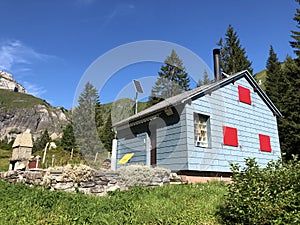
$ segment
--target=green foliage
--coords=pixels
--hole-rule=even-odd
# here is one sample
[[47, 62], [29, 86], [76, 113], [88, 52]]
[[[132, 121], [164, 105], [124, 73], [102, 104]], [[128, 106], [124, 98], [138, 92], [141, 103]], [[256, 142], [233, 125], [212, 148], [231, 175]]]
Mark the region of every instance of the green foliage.
[[112, 141], [114, 138], [115, 134], [113, 130], [112, 129], [112, 124], [111, 115], [109, 115], [107, 120], [102, 130], [101, 131], [101, 139], [102, 143], [107, 151], [110, 152], [112, 151]]
[[13, 140], [9, 142], [8, 142], [7, 138], [2, 139], [4, 140], [0, 140], [0, 149], [7, 150], [11, 150], [12, 148], [12, 146], [14, 142], [14, 140]]
[[226, 73], [227, 74], [233, 74], [239, 72], [243, 70], [247, 70], [251, 73], [253, 73], [253, 68], [252, 70], [251, 65], [252, 64], [247, 58], [245, 49], [241, 46], [239, 37], [238, 36], [231, 25], [230, 24], [226, 32], [224, 40], [221, 38], [217, 45], [220, 46], [220, 65], [222, 72]]
[[283, 71], [283, 82], [281, 84], [282, 91], [279, 92], [280, 98], [279, 104], [279, 108], [284, 117], [278, 119], [279, 134], [281, 147], [282, 151], [285, 153], [284, 158], [287, 159], [291, 159], [293, 154], [300, 155], [299, 149], [300, 143], [300, 91], [300, 65], [298, 61], [294, 60], [290, 57], [287, 58], [282, 69]]
[[209, 78], [207, 71], [205, 69], [203, 76], [203, 82], [200, 78], [198, 81], [197, 87], [201, 87], [199, 86], [210, 84], [212, 82]]
[[40, 150], [44, 149], [47, 143], [51, 141], [47, 128], [40, 137], [34, 142], [32, 151], [33, 153], [39, 150]]
[[220, 212], [226, 224], [300, 224], [300, 162], [295, 159], [287, 163], [283, 163], [282, 161], [272, 162], [269, 163], [266, 168], [260, 168], [255, 160], [250, 158], [245, 160], [245, 167], [243, 168], [236, 164], [231, 167], [233, 174], [232, 179], [232, 183], [228, 185], [228, 193], [226, 196], [224, 205], [221, 207]]
[[73, 148], [74, 152], [76, 149], [76, 141], [75, 137], [72, 123], [68, 123], [64, 130], [63, 129], [63, 133], [61, 141], [61, 145], [64, 150], [71, 152]]
[[266, 88], [266, 93], [276, 106], [279, 107], [280, 105], [280, 101], [282, 93], [282, 84], [283, 86], [282, 82], [284, 82], [282, 75], [281, 66], [276, 54], [272, 46], [270, 46], [269, 57], [267, 61], [266, 69], [266, 80], [265, 84]]
[[219, 203], [222, 199], [225, 189], [224, 185], [219, 183], [212, 183], [193, 185], [172, 185], [161, 187], [151, 188], [139, 187], [133, 188], [128, 191], [119, 191], [111, 192], [109, 196], [103, 197], [89, 196], [81, 194], [77, 194], [49, 191], [44, 188], [30, 187], [20, 184], [10, 184], [0, 180], [0, 224], [91, 224], [218, 224], [219, 217], [215, 215]]
[[159, 77], [152, 88], [150, 100], [152, 105], [165, 99], [174, 96], [190, 89], [190, 80], [186, 72], [182, 61], [174, 50], [172, 50], [171, 55], [166, 57], [165, 64], [161, 68], [161, 72], [158, 72]]
[[[300, 9], [296, 9], [296, 13], [293, 19], [297, 22], [297, 29], [299, 30], [295, 30], [291, 31], [292, 33], [291, 37], [293, 38], [293, 41], [290, 41], [290, 44], [293, 49], [294, 47], [294, 51], [298, 58], [300, 57], [300, 30], [299, 32], [300, 24]], [[300, 4], [300, 0], [296, 0], [297, 3]]]
[[80, 95], [78, 101], [78, 106], [73, 109], [72, 117], [73, 115], [73, 127], [76, 139], [76, 141], [81, 153], [84, 155], [93, 157], [95, 154], [103, 151], [103, 148], [101, 144], [99, 134], [102, 123], [101, 113], [99, 109], [100, 107], [100, 103], [99, 98], [98, 91], [91, 83], [87, 83], [84, 89]]

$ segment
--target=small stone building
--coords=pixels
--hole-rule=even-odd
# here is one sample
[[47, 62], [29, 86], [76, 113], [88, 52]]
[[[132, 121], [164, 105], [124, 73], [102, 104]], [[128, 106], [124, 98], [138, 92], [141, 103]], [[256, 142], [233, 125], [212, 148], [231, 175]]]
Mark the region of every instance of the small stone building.
[[28, 164], [29, 160], [31, 157], [33, 144], [32, 140], [32, 136], [30, 132], [27, 131], [25, 132], [17, 135], [17, 136], [13, 144], [13, 149], [12, 156], [10, 162], [10, 166], [9, 170], [14, 170], [23, 169], [21, 170], [28, 168]]

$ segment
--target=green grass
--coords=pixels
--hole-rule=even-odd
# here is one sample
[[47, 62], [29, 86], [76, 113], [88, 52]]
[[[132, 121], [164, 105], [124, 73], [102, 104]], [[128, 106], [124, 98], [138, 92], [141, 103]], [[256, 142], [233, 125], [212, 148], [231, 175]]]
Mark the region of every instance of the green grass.
[[88, 196], [81, 194], [76, 194], [50, 191], [44, 188], [36, 187], [31, 188], [22, 184], [10, 184], [0, 180], [0, 224], [106, 224], [219, 224], [219, 219], [216, 213], [225, 193], [225, 185], [221, 183], [212, 183], [193, 185], [170, 185], [162, 187], [150, 188], [137, 187], [127, 191], [116, 191], [105, 197]]
[[266, 74], [266, 70], [267, 69], [263, 70], [254, 75], [255, 80], [256, 80], [258, 83], [260, 79], [261, 80], [261, 84], [260, 87], [265, 91]]
[[11, 156], [12, 152], [13, 151], [9, 150], [0, 149], [0, 171], [7, 171], [9, 166], [9, 159]]
[[0, 89], [0, 108], [12, 109], [25, 108], [31, 108], [38, 104], [49, 105], [46, 101], [27, 94], [10, 91], [2, 89]]

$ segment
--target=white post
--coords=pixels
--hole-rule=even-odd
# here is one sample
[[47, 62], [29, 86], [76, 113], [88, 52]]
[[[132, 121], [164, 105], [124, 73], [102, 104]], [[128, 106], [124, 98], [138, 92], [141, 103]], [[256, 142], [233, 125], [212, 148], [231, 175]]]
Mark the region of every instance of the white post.
[[149, 166], [150, 166], [151, 162], [150, 159], [151, 161], [150, 157], [151, 159], [150, 151], [151, 151], [150, 147], [151, 149], [151, 143], [150, 138], [148, 133], [146, 133], [145, 145], [146, 157], [146, 165]]
[[73, 151], [74, 153], [73, 147], [71, 151], [71, 155], [70, 159], [72, 160], [73, 156]]
[[113, 139], [112, 144], [112, 148], [111, 163], [111, 170], [115, 171], [117, 169], [116, 166], [116, 162], [117, 158], [116, 160], [117, 154], [117, 139]]
[[39, 166], [39, 161], [40, 157], [39, 154], [36, 158], [36, 170]]
[[136, 92], [135, 101], [135, 114], [139, 113], [138, 112], [138, 92]]
[[44, 164], [45, 162], [46, 154], [47, 148], [49, 144], [49, 142], [48, 142], [45, 147], [44, 152], [42, 163]]

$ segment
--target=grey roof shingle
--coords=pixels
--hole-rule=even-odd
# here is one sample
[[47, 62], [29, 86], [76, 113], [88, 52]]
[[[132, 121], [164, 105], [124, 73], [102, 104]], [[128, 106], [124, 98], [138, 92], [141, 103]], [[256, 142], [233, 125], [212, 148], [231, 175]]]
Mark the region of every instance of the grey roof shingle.
[[279, 116], [282, 116], [280, 112], [260, 87], [249, 72], [246, 70], [240, 72], [223, 79], [219, 81], [193, 89], [172, 97], [166, 99], [132, 116], [118, 122], [111, 127], [116, 127], [136, 121], [142, 119], [147, 116], [157, 113], [168, 107], [177, 105], [195, 97], [202, 93], [206, 94], [216, 90], [222, 87], [243, 77], [246, 77], [251, 85], [256, 89], [259, 94], [274, 113]]

